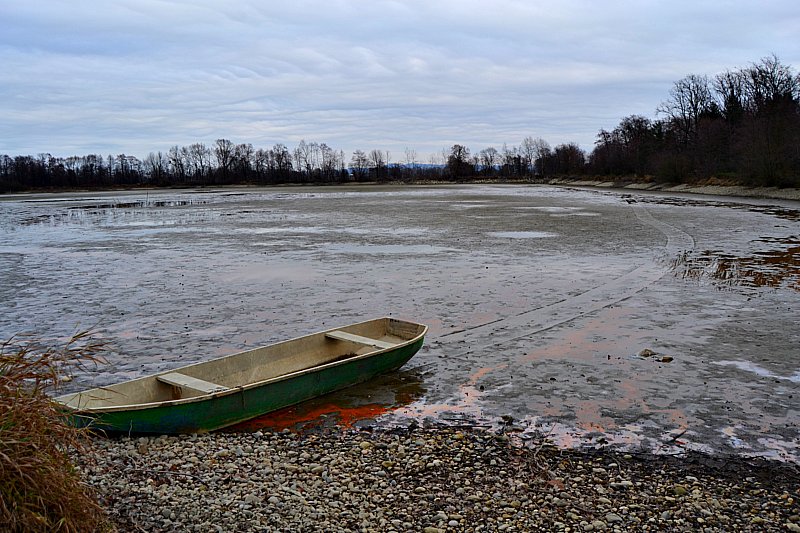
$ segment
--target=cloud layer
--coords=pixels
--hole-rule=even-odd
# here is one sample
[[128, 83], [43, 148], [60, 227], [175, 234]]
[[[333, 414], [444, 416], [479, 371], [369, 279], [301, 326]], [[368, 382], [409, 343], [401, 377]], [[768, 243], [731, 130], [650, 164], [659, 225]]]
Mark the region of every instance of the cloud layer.
[[260, 146], [314, 140], [345, 150], [382, 148], [399, 155], [409, 146], [423, 156], [458, 142], [477, 150], [487, 146], [516, 145], [527, 135], [546, 138], [551, 144], [577, 142], [589, 150], [599, 128], [613, 128], [624, 115], [652, 115], [673, 82], [690, 73], [711, 74], [745, 65], [773, 52], [796, 68], [800, 63], [797, 29], [800, 25], [800, 7], [795, 0], [762, 2], [652, 1], [433, 1], [187, 1], [125, 0], [114, 2], [38, 0], [4, 5], [0, 19], [0, 154], [36, 154], [128, 153], [142, 157], [151, 151], [223, 137]]

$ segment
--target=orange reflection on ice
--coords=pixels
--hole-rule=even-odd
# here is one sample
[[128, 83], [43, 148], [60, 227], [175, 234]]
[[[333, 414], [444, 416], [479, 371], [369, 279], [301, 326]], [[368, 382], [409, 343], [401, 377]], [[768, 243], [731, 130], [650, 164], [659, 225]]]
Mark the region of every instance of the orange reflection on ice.
[[416, 380], [408, 378], [407, 373], [405, 378], [387, 375], [357, 387], [334, 393], [275, 411], [236, 425], [229, 429], [236, 431], [255, 431], [260, 429], [301, 431], [333, 426], [351, 429], [357, 423], [378, 418], [418, 399], [424, 391]]
[[578, 427], [583, 430], [591, 432], [605, 432], [611, 429], [616, 428], [617, 424], [610, 418], [602, 415], [600, 410], [601, 406], [596, 401], [592, 400], [587, 401], [579, 401], [575, 409]]
[[480, 368], [469, 377], [468, 385], [472, 386], [476, 385], [479, 379], [483, 377], [487, 374], [491, 372], [504, 369], [508, 367], [508, 364], [504, 364], [493, 367], [484, 367]]
[[358, 421], [373, 419], [391, 410], [388, 406], [376, 404], [369, 404], [358, 406], [341, 406], [332, 403], [328, 403], [311, 408], [301, 405], [288, 407], [236, 425], [230, 428], [234, 431], [255, 431], [261, 429], [268, 429], [279, 431], [284, 429], [297, 430], [306, 430], [324, 425], [326, 421], [333, 420], [337, 426], [350, 429]]
[[400, 408], [395, 411], [396, 414], [407, 417], [414, 418], [438, 417], [445, 413], [466, 413], [476, 418], [480, 417], [482, 410], [478, 404], [478, 400], [484, 394], [478, 388], [470, 385], [459, 385], [458, 397], [451, 403], [428, 403], [422, 399]]
[[458, 393], [452, 402], [431, 404], [422, 399], [394, 411], [399, 415], [412, 418], [422, 418], [431, 417], [438, 418], [445, 413], [451, 413], [466, 414], [475, 419], [482, 419], [482, 409], [478, 402], [484, 393], [478, 385], [478, 381], [486, 375], [494, 371], [505, 369], [509, 365], [504, 364], [493, 367], [482, 367], [469, 376], [468, 382], [459, 386]]
[[[604, 309], [599, 317], [590, 318], [581, 327], [564, 332], [558, 342], [539, 348], [519, 358], [518, 363], [527, 363], [551, 359], [560, 360], [564, 359], [583, 360], [592, 360], [598, 352], [612, 353], [619, 350], [622, 332], [620, 325], [625, 323], [625, 316], [630, 310], [621, 306], [616, 306]], [[632, 346], [636, 345], [637, 339], [632, 339]]]

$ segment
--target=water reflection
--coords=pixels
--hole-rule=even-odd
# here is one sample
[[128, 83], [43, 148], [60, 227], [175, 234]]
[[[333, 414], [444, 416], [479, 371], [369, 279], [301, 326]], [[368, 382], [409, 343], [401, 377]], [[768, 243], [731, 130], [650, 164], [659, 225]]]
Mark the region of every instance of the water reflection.
[[704, 200], [680, 197], [637, 195], [636, 201], [655, 204], [684, 207], [718, 207], [736, 210], [743, 210], [772, 216], [786, 220], [793, 221], [800, 221], [800, 210], [792, 209], [780, 206], [770, 205], [758, 205], [739, 202]]
[[74, 206], [69, 207], [70, 210], [86, 210], [91, 212], [95, 212], [113, 209], [127, 209], [157, 207], [177, 207], [189, 205], [194, 205], [205, 204], [206, 202], [202, 200], [152, 200], [146, 199], [134, 201]]
[[752, 373], [762, 377], [766, 377], [775, 380], [785, 380], [794, 383], [800, 383], [800, 371], [796, 371], [791, 375], [787, 376], [776, 374], [750, 361], [732, 360], [713, 361], [713, 364], [723, 366], [731, 366], [743, 371]]
[[276, 431], [287, 429], [294, 431], [307, 431], [331, 427], [351, 428], [359, 424], [370, 423], [381, 416], [399, 409], [416, 401], [426, 393], [422, 378], [416, 370], [402, 370], [394, 373], [381, 376], [364, 383], [292, 406], [288, 407], [242, 423], [225, 430], [250, 432], [265, 429]]
[[685, 252], [671, 262], [671, 267], [677, 276], [687, 279], [704, 280], [708, 279], [721, 285], [734, 285], [756, 287], [789, 288], [800, 292], [800, 240], [794, 237], [785, 239], [767, 238], [756, 241], [783, 245], [785, 248], [754, 252], [751, 257], [737, 256], [717, 250], [707, 250], [699, 252]]
[[557, 234], [551, 232], [539, 231], [500, 231], [496, 232], [492, 232], [486, 233], [490, 236], [499, 238], [518, 239], [531, 239], [550, 238], [557, 237]]
[[137, 213], [141, 210], [147, 210], [155, 208], [172, 208], [207, 204], [206, 200], [193, 199], [177, 200], [152, 200], [146, 199], [122, 202], [84, 204], [66, 207], [66, 211], [58, 213], [53, 213], [34, 215], [21, 220], [21, 225], [56, 224], [60, 224], [72, 221], [84, 221], [93, 217]]

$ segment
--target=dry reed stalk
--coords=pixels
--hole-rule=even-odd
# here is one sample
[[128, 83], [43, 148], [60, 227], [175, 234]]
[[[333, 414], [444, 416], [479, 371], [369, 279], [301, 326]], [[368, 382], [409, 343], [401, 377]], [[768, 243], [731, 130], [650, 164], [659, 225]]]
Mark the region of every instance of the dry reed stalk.
[[68, 450], [82, 450], [84, 431], [69, 426], [63, 413], [46, 392], [57, 389], [62, 379], [73, 370], [89, 363], [98, 363], [105, 344], [92, 339], [89, 332], [76, 333], [63, 348], [47, 348], [29, 340], [12, 339], [0, 345], [0, 523], [11, 532], [60, 531], [65, 532], [114, 530], [90, 489], [82, 483], [67, 454]]

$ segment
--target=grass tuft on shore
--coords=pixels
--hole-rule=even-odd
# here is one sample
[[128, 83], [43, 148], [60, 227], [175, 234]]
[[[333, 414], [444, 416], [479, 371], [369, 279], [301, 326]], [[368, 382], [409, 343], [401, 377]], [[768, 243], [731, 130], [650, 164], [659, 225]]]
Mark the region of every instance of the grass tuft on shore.
[[91, 490], [82, 483], [78, 473], [68, 458], [67, 451], [71, 449], [82, 450], [84, 431], [69, 426], [59, 407], [48, 395], [47, 391], [57, 389], [75, 367], [98, 362], [105, 343], [92, 339], [88, 331], [75, 334], [62, 348], [44, 347], [29, 339], [14, 338], [0, 345], [0, 521], [6, 531], [19, 532], [57, 531], [63, 532], [114, 530]]

